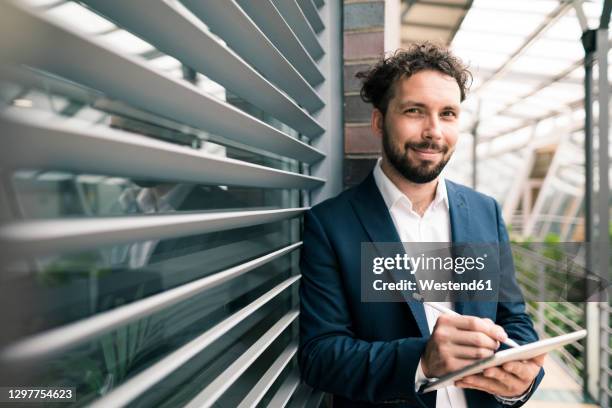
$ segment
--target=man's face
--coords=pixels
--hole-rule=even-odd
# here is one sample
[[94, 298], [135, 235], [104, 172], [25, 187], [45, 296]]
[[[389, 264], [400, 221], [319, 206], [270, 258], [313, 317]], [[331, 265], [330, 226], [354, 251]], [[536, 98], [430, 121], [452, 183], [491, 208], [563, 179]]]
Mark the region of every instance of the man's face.
[[375, 111], [373, 118], [378, 114], [378, 134], [383, 138], [383, 151], [384, 159], [409, 181], [416, 183], [427, 183], [435, 179], [443, 169], [454, 151], [459, 132], [459, 119], [461, 96], [459, 86], [453, 78], [437, 71], [428, 70], [419, 72], [406, 79], [401, 79], [395, 84], [394, 95], [390, 101], [384, 119], [379, 111]]

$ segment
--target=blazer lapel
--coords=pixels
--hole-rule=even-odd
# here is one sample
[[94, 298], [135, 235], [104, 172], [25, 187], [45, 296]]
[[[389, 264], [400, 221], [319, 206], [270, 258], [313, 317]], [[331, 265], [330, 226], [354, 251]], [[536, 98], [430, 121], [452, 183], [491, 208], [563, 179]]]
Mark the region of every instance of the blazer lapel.
[[449, 206], [451, 229], [451, 240], [453, 244], [467, 243], [472, 240], [469, 229], [470, 224], [470, 212], [464, 194], [460, 192], [455, 184], [447, 180], [446, 181], [447, 193], [449, 202]]
[[[359, 219], [367, 233], [371, 241], [376, 245], [376, 243], [393, 242], [397, 243], [401, 242], [390, 214], [385, 202], [377, 186], [372, 171], [365, 180], [358, 186], [355, 194], [351, 200], [352, 205]], [[405, 295], [402, 291], [402, 295], [408, 304], [423, 337], [429, 337], [429, 330], [424, 309], [423, 304]]]
[[358, 186], [356, 192], [351, 201], [356, 213], [372, 242], [399, 242], [400, 240], [384, 200], [375, 182], [373, 173], [370, 173], [366, 179]]
[[[457, 187], [454, 183], [447, 181], [446, 183], [449, 202], [449, 206], [451, 229], [451, 237], [455, 252], [459, 248], [477, 240], [477, 238], [470, 229], [471, 224], [470, 219], [470, 210], [464, 195]], [[477, 316], [481, 315], [480, 308], [480, 302], [458, 301], [455, 304], [455, 311], [462, 314]], [[453, 256], [460, 256], [462, 255], [454, 252]]]

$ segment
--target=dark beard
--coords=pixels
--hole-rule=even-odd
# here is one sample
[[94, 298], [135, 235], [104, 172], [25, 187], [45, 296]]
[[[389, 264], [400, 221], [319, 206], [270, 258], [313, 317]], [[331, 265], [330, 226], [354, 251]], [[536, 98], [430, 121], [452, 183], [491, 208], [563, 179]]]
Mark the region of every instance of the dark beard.
[[[447, 158], [448, 146], [442, 146], [432, 142], [426, 141], [419, 143], [406, 143], [404, 146], [404, 152], [400, 151], [399, 147], [393, 144], [391, 138], [386, 129], [386, 126], [383, 126], [383, 150], [391, 165], [405, 178], [411, 182], [419, 184], [429, 183], [438, 177], [450, 159], [450, 154]], [[425, 166], [421, 166], [415, 165], [409, 161], [407, 153], [409, 148], [415, 149], [434, 149], [442, 152], [443, 158], [437, 165], [430, 169]]]

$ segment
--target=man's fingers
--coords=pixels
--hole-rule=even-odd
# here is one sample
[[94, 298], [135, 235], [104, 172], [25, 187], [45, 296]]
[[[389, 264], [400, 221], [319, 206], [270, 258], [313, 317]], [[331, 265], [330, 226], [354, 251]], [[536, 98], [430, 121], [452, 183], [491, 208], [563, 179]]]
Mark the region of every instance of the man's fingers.
[[497, 367], [492, 367], [485, 370], [482, 375], [487, 378], [491, 378], [504, 383], [504, 384], [508, 384], [511, 382], [520, 381], [521, 378], [517, 376], [513, 373], [501, 368]]
[[542, 367], [546, 358], [547, 354], [542, 354], [531, 359], [530, 361], [531, 361], [537, 365], [537, 366]]
[[443, 322], [455, 326], [457, 329], [466, 331], [477, 332], [481, 332], [493, 339], [501, 342], [505, 341], [508, 337], [504, 330], [501, 326], [496, 325], [489, 319], [478, 318], [474, 316], [452, 315], [444, 315], [439, 317], [439, 319], [444, 317]]
[[457, 387], [462, 388], [468, 388], [477, 390], [482, 391], [487, 393], [491, 393], [491, 390], [477, 386], [473, 384], [469, 384], [462, 380], [458, 380], [460, 381], [456, 381], [454, 385]]
[[[501, 381], [496, 377], [489, 377], [484, 375], [484, 373], [465, 377], [456, 383], [457, 387], [479, 389], [479, 390], [505, 397], [513, 397], [521, 394], [517, 390], [524, 388], [522, 382], [517, 378], [508, 373], [503, 373], [509, 377], [504, 377], [506, 381]], [[494, 371], [491, 375], [502, 376], [503, 370], [496, 368], [501, 372]]]
[[484, 348], [492, 350], [497, 350], [499, 343], [484, 333], [480, 332], [469, 331], [463, 330], [456, 330], [450, 337], [452, 342], [458, 345], [469, 346], [479, 348]]
[[455, 345], [453, 348], [453, 353], [455, 358], [461, 359], [478, 360], [486, 358], [491, 356], [494, 354], [494, 350], [489, 348], [481, 347], [472, 347], [459, 345]]
[[502, 365], [503, 369], [513, 374], [522, 379], [526, 380], [530, 380], [537, 374], [540, 369], [544, 359], [546, 355], [542, 355], [535, 358], [525, 361], [518, 362], [520, 361], [509, 362]]
[[491, 394], [502, 395], [508, 395], [510, 391], [507, 385], [495, 379], [486, 377], [483, 375], [473, 375], [464, 378], [457, 382], [456, 386], [463, 388], [472, 388], [480, 390]]
[[515, 362], [509, 362], [502, 365], [503, 369], [508, 372], [520, 378], [524, 379], [528, 378], [531, 371], [528, 363], [513, 361]]

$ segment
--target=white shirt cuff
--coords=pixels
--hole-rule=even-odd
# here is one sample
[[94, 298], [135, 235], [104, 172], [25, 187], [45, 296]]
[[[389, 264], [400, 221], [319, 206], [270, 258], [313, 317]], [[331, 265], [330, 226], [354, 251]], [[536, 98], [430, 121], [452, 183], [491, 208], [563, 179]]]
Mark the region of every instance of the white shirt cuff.
[[425, 375], [422, 368], [422, 361], [420, 358], [419, 362], [415, 376], [415, 391], [418, 392], [421, 387], [430, 380], [432, 379], [425, 376]]

